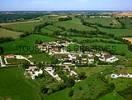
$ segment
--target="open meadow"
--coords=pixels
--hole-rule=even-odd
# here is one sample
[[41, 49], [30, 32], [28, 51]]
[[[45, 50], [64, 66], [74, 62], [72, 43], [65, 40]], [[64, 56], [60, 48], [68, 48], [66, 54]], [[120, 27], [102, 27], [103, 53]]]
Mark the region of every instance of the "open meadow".
[[39, 92], [39, 89], [37, 88], [37, 84], [31, 80], [25, 79], [25, 77], [23, 73], [23, 69], [21, 68], [17, 68], [13, 67], [15, 68], [6, 68], [0, 69], [0, 100], [41, 100]]

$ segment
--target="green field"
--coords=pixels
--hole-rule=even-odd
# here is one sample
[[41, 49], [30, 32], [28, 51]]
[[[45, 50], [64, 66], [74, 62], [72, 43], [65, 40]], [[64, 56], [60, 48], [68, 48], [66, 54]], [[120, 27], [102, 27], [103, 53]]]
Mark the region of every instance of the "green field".
[[28, 21], [30, 22], [26, 21], [28, 22], [22, 22], [24, 23], [20, 22], [13, 23], [2, 25], [2, 26], [9, 29], [16, 31], [24, 32], [28, 32], [31, 33], [36, 25], [40, 24], [42, 22], [38, 21], [30, 21], [32, 22]]
[[100, 31], [108, 33], [106, 34], [111, 34], [117, 37], [123, 37], [132, 36], [132, 29], [111, 29], [107, 28], [97, 27], [101, 30]]
[[54, 58], [45, 53], [41, 53], [37, 54], [33, 54], [32, 57], [34, 58], [29, 59], [33, 62], [40, 63], [40, 62], [44, 62], [46, 64], [51, 64], [53, 62]]
[[[67, 88], [61, 91], [54, 93], [50, 95], [45, 96], [43, 97], [47, 100], [52, 100], [53, 97], [56, 100], [61, 100], [59, 99], [68, 100], [83, 100], [87, 99], [85, 97], [95, 98], [95, 96], [99, 95], [97, 94], [105, 90], [106, 88], [107, 90], [107, 85], [102, 81], [96, 77], [97, 76], [93, 74], [99, 73], [104, 70], [107, 69], [107, 66], [103, 66], [105, 67], [97, 67], [93, 68], [85, 67], [87, 68], [81, 67], [76, 69], [78, 73], [79, 72], [86, 72], [87, 77], [88, 78], [84, 80], [80, 82], [79, 82], [73, 87], [72, 88], [74, 90], [74, 94], [73, 97], [69, 97], [68, 95], [70, 90], [72, 89], [70, 88]], [[78, 88], [81, 87], [81, 90]], [[110, 68], [109, 66], [108, 69]]]
[[54, 32], [56, 32], [60, 31], [58, 32], [63, 31], [61, 29], [53, 25], [49, 25], [41, 29], [41, 32], [45, 34], [45, 33], [48, 34], [54, 34]]
[[120, 28], [121, 26], [120, 22], [119, 22], [114, 18], [102, 18], [97, 17], [93, 18], [86, 18], [86, 22], [94, 24], [100, 25], [104, 27], [111, 27], [116, 28]]
[[[109, 80], [109, 82], [106, 82], [99, 78], [102, 72], [105, 75], [111, 75], [107, 73], [111, 73], [112, 72], [116, 69], [109, 66], [102, 66], [98, 67], [89, 68], [85, 67], [81, 68], [77, 68], [77, 72], [86, 72], [87, 77], [88, 78], [80, 82], [76, 83], [76, 85], [71, 88], [67, 88], [61, 91], [54, 93], [53, 94], [44, 96], [46, 100], [52, 100], [53, 97], [55, 100], [59, 100], [63, 98], [65, 100], [83, 100], [87, 99], [97, 100], [129, 100], [131, 99], [127, 99], [127, 95], [126, 97], [121, 96], [118, 92], [124, 90], [130, 86], [131, 86], [131, 79], [122, 79], [124, 78], [115, 79], [107, 78], [110, 76], [105, 77], [106, 80]], [[73, 96], [71, 97], [68, 96], [69, 93], [72, 88], [73, 92]], [[109, 84], [114, 83], [115, 86], [114, 90], [109, 90], [113, 88], [109, 86], [111, 85]], [[131, 68], [128, 68], [129, 72], [131, 72]], [[129, 93], [128, 95], [130, 95]], [[98, 97], [99, 95], [99, 99]]]
[[33, 81], [25, 79], [23, 70], [20, 68], [7, 68], [3, 69], [0, 69], [0, 100], [41, 100], [39, 93], [39, 89], [38, 89], [36, 84]]
[[75, 29], [81, 31], [95, 31], [95, 29], [87, 26], [82, 25], [81, 21], [79, 19], [75, 18], [74, 18], [71, 20], [59, 22], [57, 22], [54, 24], [55, 26], [64, 27], [66, 30], [71, 29]]
[[108, 94], [107, 94], [99, 99], [100, 100], [127, 100], [125, 99], [117, 93], [116, 92], [112, 92]]
[[130, 18], [126, 18], [128, 17], [119, 19], [120, 22], [124, 24], [125, 28], [131, 29], [132, 27], [132, 19]]
[[24, 33], [20, 32], [16, 32], [4, 29], [0, 28], [0, 38], [5, 38], [9, 37], [14, 38], [14, 39], [19, 38], [20, 35]]
[[51, 41], [55, 41], [56, 39], [55, 38], [41, 35], [30, 35], [24, 38], [21, 38], [17, 39], [14, 41], [13, 41], [6, 43], [0, 44], [0, 46], [2, 46], [4, 50], [4, 53], [7, 54], [27, 54], [38, 53], [38, 50], [36, 49], [35, 42], [38, 41], [42, 40], [42, 41], [46, 42]]

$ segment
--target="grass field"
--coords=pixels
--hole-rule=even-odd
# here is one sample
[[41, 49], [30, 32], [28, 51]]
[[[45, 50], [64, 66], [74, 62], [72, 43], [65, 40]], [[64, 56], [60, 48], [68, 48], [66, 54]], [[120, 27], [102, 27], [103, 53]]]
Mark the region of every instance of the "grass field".
[[45, 33], [48, 34], [52, 34], [57, 31], [63, 31], [61, 29], [53, 25], [49, 25], [41, 29], [41, 32], [45, 34]]
[[125, 27], [126, 28], [131, 29], [132, 27], [132, 19], [130, 18], [126, 18], [128, 17], [119, 19], [121, 23], [123, 23]]
[[[74, 91], [74, 95], [71, 97], [68, 96], [68, 94], [71, 89], [69, 88], [66, 89], [55, 93], [48, 96], [45, 96], [45, 99], [48, 100], [52, 100], [53, 97], [54, 99], [55, 100], [61, 100], [59, 99], [68, 100], [86, 100], [84, 99], [88, 100], [85, 98], [92, 98], [94, 100], [95, 100], [95, 99], [99, 94], [105, 90], [107, 90], [108, 86], [102, 81], [94, 77], [87, 79], [78, 83], [72, 88]], [[83, 89], [79, 90], [79, 88], [80, 87]]]
[[32, 57], [34, 58], [29, 59], [32, 61], [37, 63], [42, 62], [46, 63], [47, 64], [51, 64], [52, 60], [53, 62], [53, 57], [52, 57], [45, 53], [41, 53], [37, 54], [33, 54]]
[[115, 43], [113, 42], [117, 43], [120, 43], [120, 41], [112, 39], [114, 38], [109, 38], [105, 39], [107, 38], [97, 37], [91, 37], [93, 38], [88, 37], [84, 37], [72, 36], [67, 37], [71, 39], [74, 41], [74, 40], [78, 42], [88, 41], [89, 42], [95, 42], [99, 41], [102, 42], [100, 41], [105, 42], [110, 42]]
[[125, 99], [116, 92], [114, 91], [112, 92], [108, 94], [107, 94], [99, 99], [100, 100], [127, 100]]
[[41, 35], [30, 35], [24, 38], [16, 39], [15, 41], [7, 42], [9, 43], [0, 44], [0, 47], [1, 45], [4, 49], [4, 53], [9, 54], [27, 54], [38, 53], [38, 51], [35, 46], [35, 41], [40, 41], [41, 40], [45, 42], [57, 40], [55, 38]]
[[36, 84], [34, 84], [34, 82], [30, 80], [25, 79], [23, 70], [20, 68], [10, 68], [6, 69], [6, 68], [4, 69], [0, 69], [0, 100], [41, 100], [40, 98], [39, 91]]
[[2, 25], [3, 27], [11, 29], [15, 31], [29, 32], [30, 34], [32, 32], [35, 26], [41, 23], [40, 21], [30, 21], [32, 22], [28, 21], [30, 22], [26, 21], [28, 22], [22, 22], [24, 23], [20, 22], [13, 23]]
[[87, 22], [94, 24], [97, 24], [105, 27], [109, 27], [120, 28], [121, 26], [121, 24], [114, 18], [102, 18], [96, 17], [94, 18], [87, 18], [86, 21]]
[[117, 37], [126, 37], [124, 36], [128, 37], [126, 36], [132, 36], [132, 29], [113, 29], [105, 28], [97, 27], [101, 30], [99, 31], [106, 32], [108, 34], [112, 34]]
[[15, 38], [13, 39], [19, 38], [20, 35], [24, 33], [20, 32], [16, 32], [4, 29], [0, 28], [0, 38], [4, 38], [8, 37]]
[[110, 51], [113, 51], [117, 54], [125, 54], [123, 55], [129, 58], [132, 58], [132, 53], [128, 48], [127, 44], [124, 44], [117, 40], [111, 39], [112, 38], [108, 39], [96, 37], [91, 38], [79, 37], [72, 36], [70, 37], [69, 38], [79, 43], [89, 47], [96, 46], [102, 47], [109, 48]]
[[54, 25], [56, 26], [63, 27], [68, 30], [69, 29], [76, 29], [80, 31], [95, 31], [95, 29], [87, 26], [82, 25], [81, 21], [79, 19], [75, 18], [74, 18], [71, 20], [59, 22], [56, 22]]
[[95, 45], [102, 46], [110, 48], [111, 52], [113, 49], [114, 52], [120, 55], [121, 54], [122, 54], [127, 57], [130, 58], [132, 58], [132, 52], [129, 50], [127, 45], [125, 44], [120, 44], [106, 43], [96, 42], [94, 43], [90, 43], [87, 45], [92, 45], [90, 46]]
[[[106, 83], [105, 83], [99, 79], [98, 79], [96, 75], [93, 74], [98, 74], [96, 73], [100, 74], [100, 72], [105, 70], [106, 69], [110, 69], [108, 70], [112, 69], [108, 66], [103, 66], [105, 67], [98, 67], [94, 68], [84, 67], [86, 68], [82, 67], [76, 69], [78, 70], [75, 71], [80, 72], [86, 72], [87, 77], [88, 78], [80, 82], [78, 82], [73, 88], [72, 86], [72, 90], [74, 90], [74, 94], [73, 92], [74, 95], [71, 97], [68, 96], [69, 92], [71, 89], [71, 88], [67, 88], [61, 91], [54, 93], [50, 95], [44, 96], [46, 100], [52, 100], [53, 97], [54, 99], [55, 100], [59, 100], [63, 98], [63, 100], [86, 100], [84, 99], [88, 100], [84, 97], [89, 97], [93, 99], [95, 99], [97, 95], [104, 91], [105, 89], [106, 91], [108, 87]], [[82, 87], [81, 88], [81, 89], [78, 88]], [[114, 100], [116, 100], [115, 98]]]

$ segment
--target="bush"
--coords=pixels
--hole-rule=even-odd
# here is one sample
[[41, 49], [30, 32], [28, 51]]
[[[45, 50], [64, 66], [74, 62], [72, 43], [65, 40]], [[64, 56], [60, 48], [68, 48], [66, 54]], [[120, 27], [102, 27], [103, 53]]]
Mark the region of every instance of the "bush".
[[13, 38], [9, 37], [5, 38], [0, 38], [0, 43], [9, 42], [15, 40]]
[[71, 89], [68, 94], [69, 97], [72, 97], [74, 93], [73, 89]]
[[69, 78], [65, 83], [66, 88], [67, 87], [71, 87], [74, 86], [75, 82], [76, 81], [72, 78]]
[[62, 21], [72, 20], [72, 18], [68, 16], [64, 17], [62, 17], [57, 20]]

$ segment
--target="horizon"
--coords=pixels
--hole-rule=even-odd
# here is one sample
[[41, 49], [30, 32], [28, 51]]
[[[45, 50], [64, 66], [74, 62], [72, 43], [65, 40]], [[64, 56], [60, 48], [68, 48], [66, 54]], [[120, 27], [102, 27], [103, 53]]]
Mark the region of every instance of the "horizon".
[[74, 0], [70, 1], [62, 0], [56, 0], [56, 2], [55, 2], [52, 0], [27, 0], [29, 1], [23, 0], [3, 0], [5, 1], [1, 1], [0, 6], [0, 11], [132, 11], [132, 6], [131, 8], [132, 1], [130, 0], [121, 1], [119, 0], [104, 0], [100, 1], [96, 0], [90, 1], [92, 0]]

